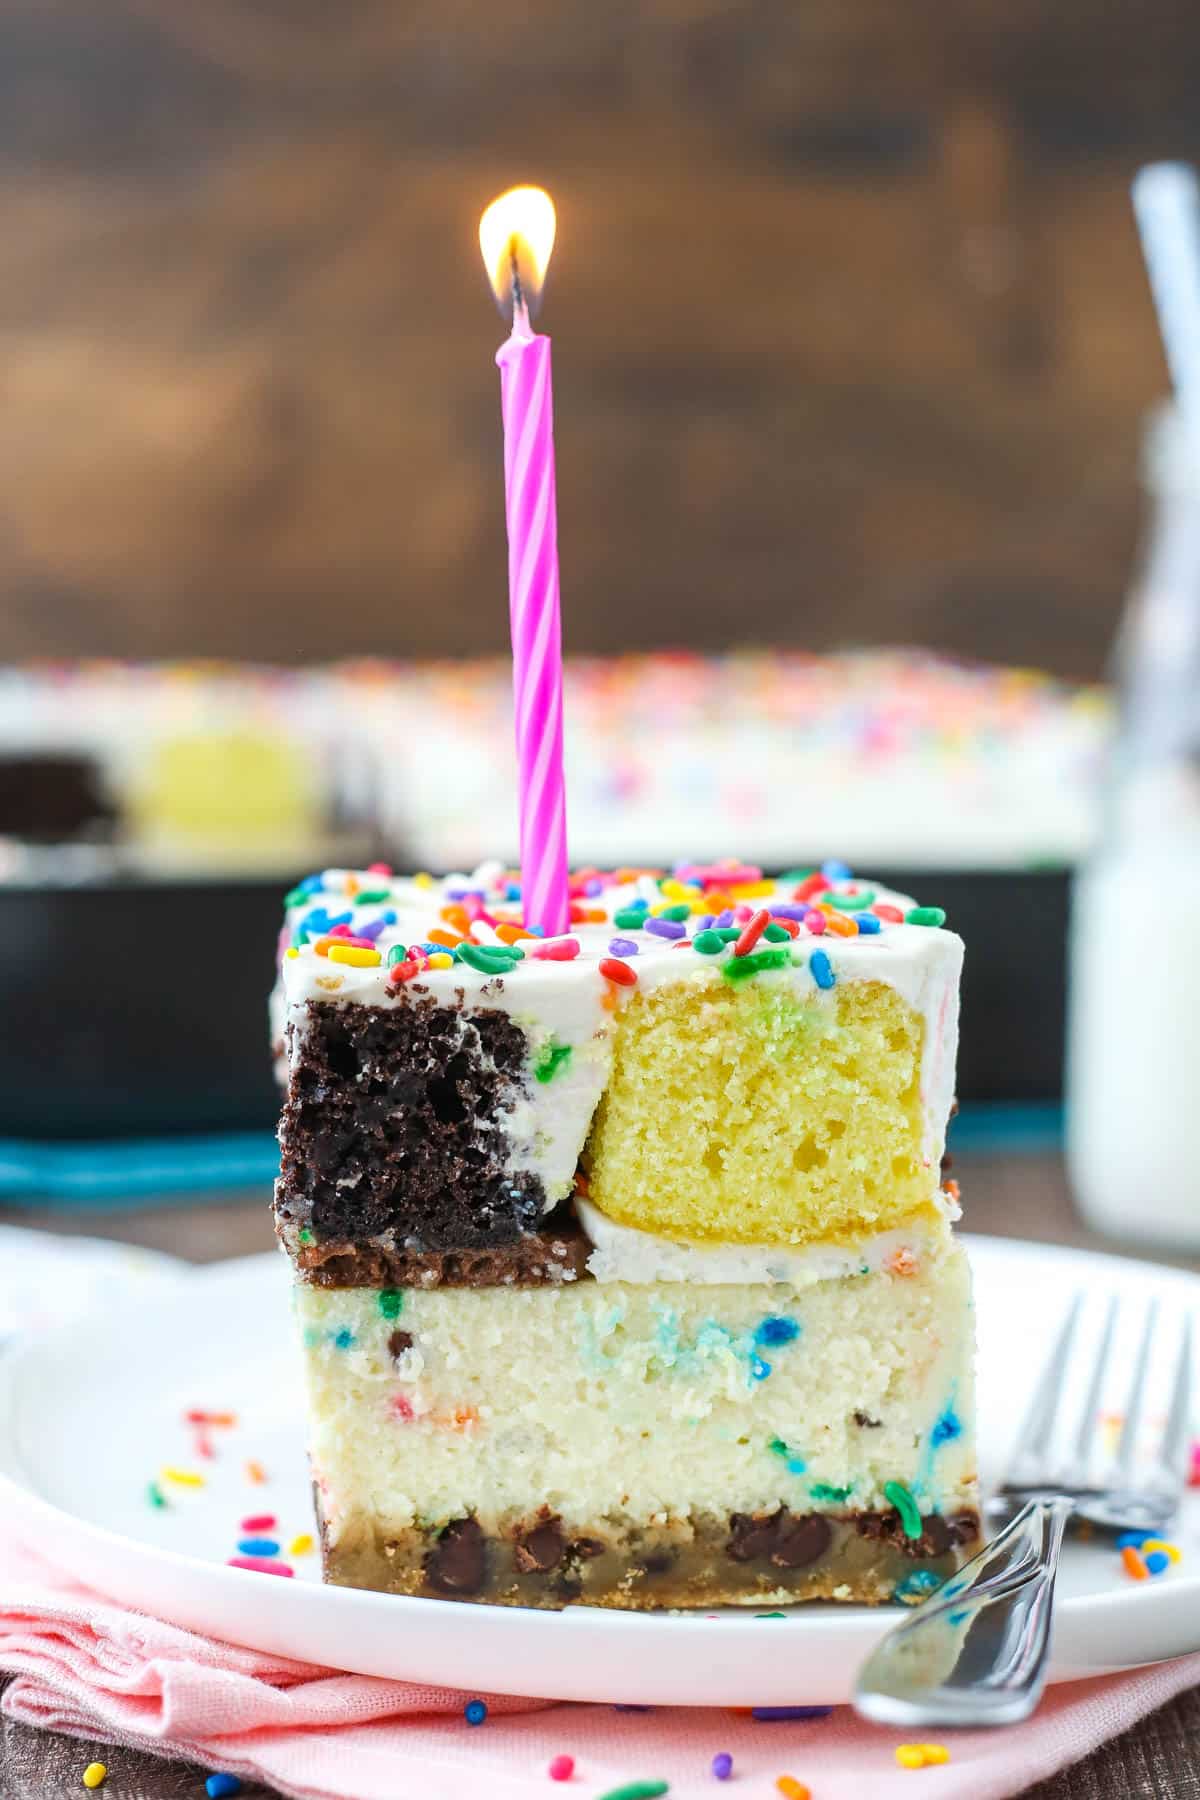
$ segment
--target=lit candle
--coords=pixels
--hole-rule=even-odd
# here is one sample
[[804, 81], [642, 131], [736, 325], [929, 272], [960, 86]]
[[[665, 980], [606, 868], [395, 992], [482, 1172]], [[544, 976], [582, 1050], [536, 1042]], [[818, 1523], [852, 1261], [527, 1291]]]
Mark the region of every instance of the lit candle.
[[565, 799], [562, 744], [562, 675], [550, 339], [531, 328], [555, 235], [554, 205], [543, 190], [525, 187], [511, 190], [489, 205], [480, 222], [480, 244], [487, 272], [502, 312], [512, 320], [511, 336], [497, 353], [501, 382], [520, 830], [520, 855], [524, 922], [551, 936], [565, 932], [569, 924]]

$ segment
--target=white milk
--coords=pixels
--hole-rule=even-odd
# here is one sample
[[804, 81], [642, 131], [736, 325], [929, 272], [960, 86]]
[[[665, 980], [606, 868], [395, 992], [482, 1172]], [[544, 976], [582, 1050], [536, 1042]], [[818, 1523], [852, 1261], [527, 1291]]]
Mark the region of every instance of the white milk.
[[1119, 855], [1099, 860], [1077, 880], [1073, 907], [1067, 1079], [1067, 1148], [1069, 1169], [1080, 1211], [1091, 1226], [1110, 1235], [1181, 1247], [1200, 1247], [1200, 852], [1160, 857]]
[[1200, 1248], [1200, 451], [1189, 442], [1179, 419], [1167, 413], [1150, 430], [1147, 476], [1155, 504], [1144, 567], [1130, 601], [1118, 648], [1122, 730], [1113, 760], [1106, 845], [1077, 878], [1072, 915], [1067, 1060], [1067, 1156], [1079, 1208], [1087, 1222], [1105, 1234], [1186, 1248]]

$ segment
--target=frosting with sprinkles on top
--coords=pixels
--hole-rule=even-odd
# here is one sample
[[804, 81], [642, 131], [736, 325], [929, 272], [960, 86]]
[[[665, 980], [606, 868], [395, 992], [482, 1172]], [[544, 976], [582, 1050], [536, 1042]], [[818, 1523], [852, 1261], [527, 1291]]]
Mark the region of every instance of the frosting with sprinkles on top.
[[523, 925], [519, 879], [497, 863], [483, 864], [469, 875], [399, 877], [383, 864], [364, 872], [332, 869], [307, 877], [287, 896], [287, 924], [281, 941], [283, 982], [290, 1000], [303, 990], [309, 997], [384, 1002], [406, 983], [419, 980], [434, 992], [485, 990], [496, 976], [528, 982], [560, 974], [549, 965], [579, 962], [600, 974], [608, 961], [639, 961], [618, 978], [631, 984], [670, 977], [665, 953], [678, 948], [701, 955], [728, 970], [745, 960], [750, 969], [808, 968], [815, 950], [836, 967], [849, 950], [885, 950], [893, 961], [914, 943], [912, 932], [942, 929], [946, 913], [854, 878], [840, 862], [769, 878], [757, 867], [732, 862], [678, 865], [671, 874], [649, 869], [582, 870], [571, 877], [570, 930], [552, 939]]

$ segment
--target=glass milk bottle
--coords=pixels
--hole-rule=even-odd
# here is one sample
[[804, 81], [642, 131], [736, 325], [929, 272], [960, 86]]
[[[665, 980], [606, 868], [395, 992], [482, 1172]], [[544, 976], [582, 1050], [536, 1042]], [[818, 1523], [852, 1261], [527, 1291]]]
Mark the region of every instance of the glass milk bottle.
[[1185, 1248], [1200, 1248], [1200, 435], [1169, 409], [1153, 419], [1146, 441], [1146, 477], [1152, 507], [1147, 544], [1116, 647], [1120, 723], [1111, 758], [1104, 830], [1098, 847], [1077, 878], [1072, 909], [1067, 1068], [1067, 1155], [1078, 1207], [1087, 1224], [1111, 1236]]

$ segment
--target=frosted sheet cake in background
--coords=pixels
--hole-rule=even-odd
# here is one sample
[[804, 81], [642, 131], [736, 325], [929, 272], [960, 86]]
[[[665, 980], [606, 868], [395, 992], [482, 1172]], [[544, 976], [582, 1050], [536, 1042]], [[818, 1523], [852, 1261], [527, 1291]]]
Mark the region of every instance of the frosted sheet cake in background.
[[[564, 672], [573, 847], [582, 860], [674, 859], [707, 845], [783, 867], [835, 840], [863, 866], [951, 870], [1069, 866], [1093, 841], [1099, 771], [1111, 714], [1103, 689], [1071, 687], [1034, 671], [958, 663], [924, 652], [872, 649], [819, 656], [777, 651], [710, 657], [681, 653], [567, 661]], [[78, 663], [0, 669], [0, 763], [66, 757], [80, 761], [111, 817], [110, 834], [132, 869], [278, 869], [373, 854], [376, 842], [429, 867], [451, 868], [493, 851], [515, 856], [517, 809], [510, 768], [494, 746], [512, 741], [512, 666], [501, 660], [449, 663], [349, 662], [299, 669], [220, 664]], [[0, 810], [0, 839], [75, 834], [54, 793], [30, 833], [24, 823], [38, 796], [22, 777], [17, 811]]]
[[937, 910], [852, 879], [839, 864], [766, 882], [757, 869], [728, 864], [573, 876], [570, 936], [548, 941], [521, 929], [519, 888], [498, 863], [446, 881], [334, 870], [304, 882], [290, 897], [274, 1011], [287, 1071], [276, 1225], [293, 1265], [310, 1400], [310, 1448], [327, 1580], [387, 1591], [556, 1607], [575, 1601], [634, 1608], [796, 1600], [920, 1598], [963, 1561], [978, 1539], [969, 1276], [951, 1229], [957, 1198], [939, 1174], [953, 1083], [962, 946]]

